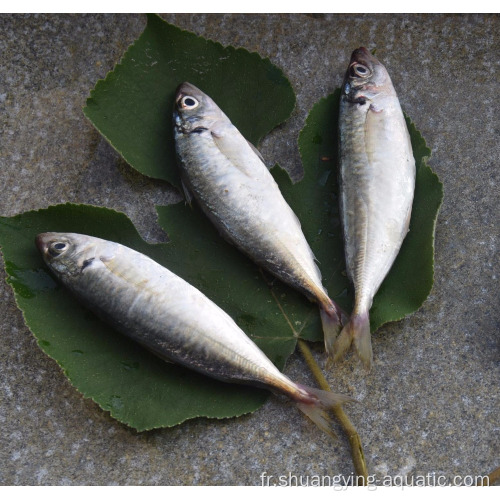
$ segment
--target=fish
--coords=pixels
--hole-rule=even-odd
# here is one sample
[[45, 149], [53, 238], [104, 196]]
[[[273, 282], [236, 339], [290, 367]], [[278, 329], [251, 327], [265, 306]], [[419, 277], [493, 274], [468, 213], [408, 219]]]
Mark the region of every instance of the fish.
[[189, 202], [194, 198], [202, 210], [216, 227], [223, 238], [236, 247], [263, 269], [303, 294], [309, 299], [319, 304], [326, 349], [335, 340], [346, 318], [344, 311], [331, 299], [322, 284], [322, 278], [313, 253], [302, 231], [300, 221], [285, 200], [277, 184], [265, 164], [261, 154], [251, 143], [247, 141], [226, 115], [208, 95], [190, 83], [184, 82], [178, 88], [176, 93], [173, 119], [176, 150], [184, 191]]
[[345, 246], [346, 270], [355, 290], [354, 304], [350, 319], [333, 344], [334, 360], [340, 360], [353, 344], [355, 351], [365, 367], [370, 370], [373, 364], [369, 312], [375, 294], [394, 263], [404, 239], [408, 232], [414, 194], [416, 169], [410, 138], [404, 116], [396, 93], [386, 68], [365, 47], [353, 51], [341, 90], [339, 121], [340, 171], [340, 207]]
[[304, 386], [296, 383], [283, 374], [249, 337], [237, 325], [229, 315], [196, 288], [149, 257], [121, 244], [78, 233], [47, 232], [37, 235], [35, 243], [45, 263], [58, 280], [83, 304], [118, 331], [139, 343], [165, 361], [179, 364], [207, 376], [226, 382], [257, 386], [286, 396], [295, 402], [298, 408], [328, 435], [334, 436], [327, 412], [332, 407], [353, 400], [348, 396]]

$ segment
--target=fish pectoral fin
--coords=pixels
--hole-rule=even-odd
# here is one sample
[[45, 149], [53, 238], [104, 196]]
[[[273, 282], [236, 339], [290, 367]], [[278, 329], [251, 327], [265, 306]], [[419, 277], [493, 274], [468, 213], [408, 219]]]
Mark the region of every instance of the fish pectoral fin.
[[[261, 162], [264, 163], [260, 153], [252, 144], [248, 142], [234, 126], [230, 127], [223, 127], [219, 128], [215, 127], [211, 130], [212, 137], [215, 144], [221, 153], [230, 161], [233, 166], [252, 179], [259, 170], [255, 168], [255, 164]], [[255, 162], [251, 155], [257, 156], [259, 162]], [[267, 170], [264, 164], [263, 167]]]
[[247, 139], [247, 142], [250, 147], [259, 158], [262, 162], [263, 163], [265, 164], [264, 158], [263, 157], [259, 150], [249, 141]]
[[374, 103], [371, 103], [370, 106], [369, 111], [376, 113], [380, 113], [384, 111], [384, 109], [378, 105]]
[[193, 197], [192, 196], [189, 190], [183, 180], [181, 180], [182, 189], [187, 203], [191, 206]]

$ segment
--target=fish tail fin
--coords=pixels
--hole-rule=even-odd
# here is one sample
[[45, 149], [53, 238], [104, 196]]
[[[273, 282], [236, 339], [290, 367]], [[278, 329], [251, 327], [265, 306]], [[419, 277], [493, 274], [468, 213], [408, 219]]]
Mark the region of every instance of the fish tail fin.
[[315, 425], [335, 440], [336, 435], [331, 426], [332, 422], [326, 411], [341, 404], [356, 401], [352, 398], [345, 395], [299, 385], [301, 392], [307, 393], [302, 400], [297, 400], [297, 406]]
[[310, 404], [304, 403], [297, 403], [297, 407], [320, 429], [327, 434], [333, 439], [336, 439], [337, 437], [331, 425], [331, 420], [327, 413], [321, 407]]
[[325, 349], [330, 358], [333, 354], [333, 346], [338, 335], [342, 328], [342, 324], [347, 321], [347, 316], [337, 304], [328, 298], [328, 302], [324, 304], [320, 304], [320, 314], [322, 323], [322, 327], [324, 335]]
[[337, 361], [343, 357], [353, 342], [356, 353], [366, 369], [371, 370], [373, 357], [372, 352], [370, 326], [369, 316], [368, 311], [360, 314], [353, 314], [350, 320], [342, 330], [334, 345], [334, 360]]
[[353, 341], [355, 350], [359, 358], [367, 370], [370, 371], [372, 367], [373, 360], [373, 356], [371, 340], [370, 323], [368, 313], [360, 319], [357, 330], [355, 332]]

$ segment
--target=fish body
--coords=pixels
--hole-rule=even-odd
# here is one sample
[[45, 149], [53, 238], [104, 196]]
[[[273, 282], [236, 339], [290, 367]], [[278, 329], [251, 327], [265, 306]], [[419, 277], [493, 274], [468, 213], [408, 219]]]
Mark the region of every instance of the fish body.
[[355, 301], [350, 320], [334, 344], [335, 358], [341, 358], [352, 342], [360, 358], [369, 369], [372, 363], [369, 312], [375, 294], [393, 264], [408, 231], [415, 185], [415, 164], [409, 135], [400, 104], [390, 78], [384, 66], [364, 47], [353, 52], [343, 84], [340, 102], [340, 164], [341, 210], [344, 235], [347, 273], [355, 288]]
[[319, 304], [326, 343], [333, 341], [340, 331], [342, 311], [327, 295], [313, 253], [304, 236], [298, 219], [283, 197], [276, 182], [265, 165], [259, 152], [242, 135], [210, 97], [189, 83], [183, 83], [177, 91], [174, 115], [174, 134], [183, 183], [188, 198], [193, 195], [203, 211], [215, 225], [223, 237], [242, 251], [261, 267]]
[[327, 432], [331, 432], [324, 411], [329, 406], [347, 401], [348, 397], [305, 387], [295, 383], [281, 373], [260, 349], [236, 324], [231, 317], [197, 289], [167, 269], [141, 253], [119, 244], [93, 237], [74, 233], [44, 233], [37, 236], [36, 243], [46, 263], [59, 280], [81, 301], [118, 330], [143, 345], [163, 359], [177, 363], [222, 381], [254, 385], [285, 394], [296, 402], [300, 409]]

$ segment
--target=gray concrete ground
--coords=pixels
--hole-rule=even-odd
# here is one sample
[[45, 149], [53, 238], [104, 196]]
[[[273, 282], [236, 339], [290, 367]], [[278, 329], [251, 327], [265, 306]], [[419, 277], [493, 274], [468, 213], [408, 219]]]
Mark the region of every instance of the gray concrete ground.
[[[386, 326], [375, 336], [376, 370], [367, 377], [357, 365], [347, 364], [328, 374], [331, 385], [364, 401], [348, 411], [362, 438], [369, 470], [381, 482], [386, 475], [465, 477], [486, 474], [499, 465], [498, 402], [499, 361], [498, 244], [499, 199], [498, 194], [499, 137], [500, 127], [498, 118], [500, 25], [498, 16], [484, 15], [164, 15], [168, 21], [226, 45], [241, 46], [267, 57], [286, 72], [297, 94], [297, 107], [291, 119], [265, 139], [260, 147], [268, 162], [278, 161], [296, 175], [301, 170], [296, 139], [311, 106], [339, 86], [351, 51], [361, 44], [374, 49], [390, 71], [404, 110], [410, 115], [434, 151], [430, 164], [444, 182], [445, 196], [436, 231], [436, 282], [430, 297], [419, 311], [402, 321]], [[0, 439], [0, 483], [20, 485], [154, 485], [260, 485], [262, 472], [275, 477], [291, 474], [311, 479], [316, 475], [351, 475], [353, 468], [345, 438], [330, 443], [290, 405], [273, 396], [257, 413], [240, 418], [218, 421], [198, 419], [173, 428], [138, 434], [112, 419], [94, 403], [81, 397], [58, 368], [37, 346], [14, 301], [3, 267], [0, 271]], [[146, 25], [143, 15], [1, 15], [0, 22], [1, 197], [0, 215], [9, 216], [63, 202], [89, 203], [125, 211], [149, 242], [164, 238], [156, 223], [155, 204], [167, 204], [179, 198], [167, 185], [146, 179], [128, 167], [83, 116], [82, 109], [91, 87], [110, 70]], [[293, 355], [285, 370], [292, 377], [314, 383], [300, 355]]]

